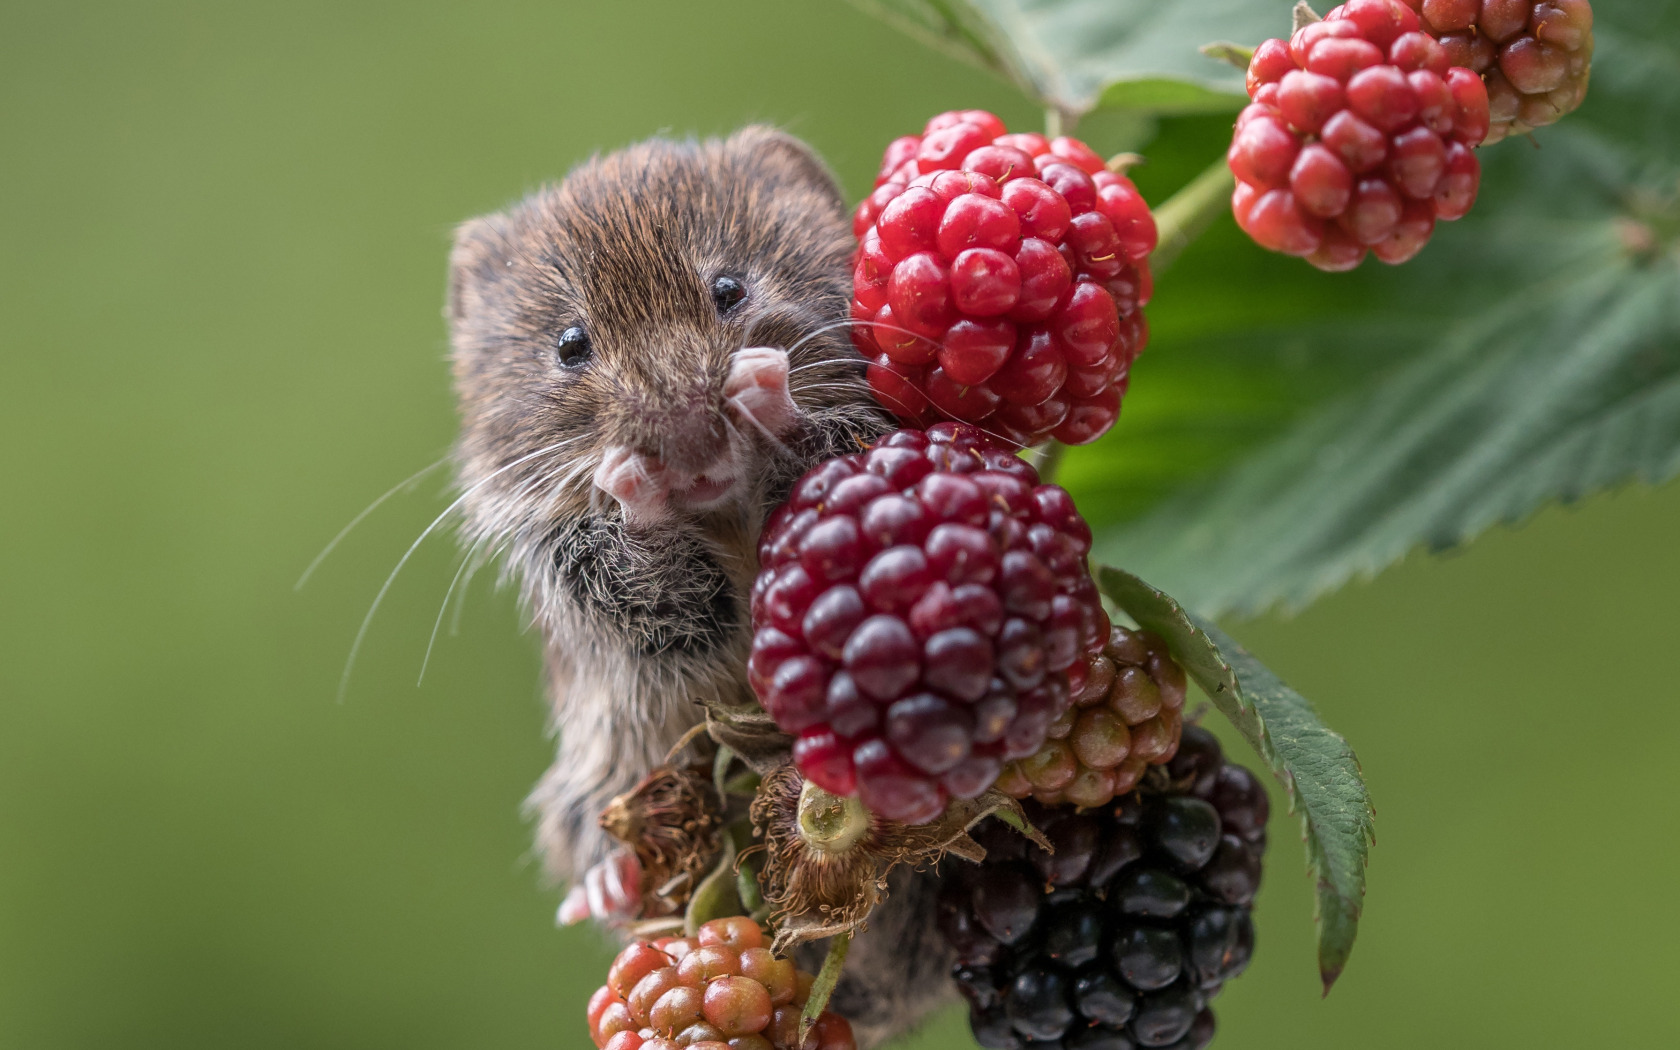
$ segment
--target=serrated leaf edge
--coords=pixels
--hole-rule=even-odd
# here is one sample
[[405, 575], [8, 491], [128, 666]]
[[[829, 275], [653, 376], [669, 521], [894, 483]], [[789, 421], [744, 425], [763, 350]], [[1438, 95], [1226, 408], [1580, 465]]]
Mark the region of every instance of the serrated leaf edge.
[[[1314, 825], [1312, 808], [1299, 792], [1294, 772], [1286, 764], [1258, 707], [1245, 696], [1239, 674], [1226, 653], [1232, 653], [1289, 689], [1245, 649], [1213, 625], [1192, 615], [1170, 597], [1134, 575], [1109, 566], [1100, 566], [1097, 573], [1103, 592], [1140, 625], [1152, 629], [1159, 619], [1126, 598], [1128, 591], [1140, 590], [1166, 609], [1170, 625], [1204, 646], [1203, 653], [1174, 652], [1190, 675], [1255, 748], [1285, 790], [1289, 811], [1301, 818], [1308, 873], [1315, 883], [1315, 919], [1319, 932], [1318, 964], [1326, 996], [1346, 965], [1362, 914], [1369, 846], [1375, 843], [1373, 827], [1375, 812], [1365, 789], [1357, 757], [1343, 737], [1313, 716], [1318, 726], [1339, 748], [1340, 757], [1351, 763], [1354, 780], [1361, 788], [1362, 805], [1355, 818], [1357, 833], [1353, 844], [1358, 866], [1348, 874], [1352, 881], [1341, 886], [1328, 867], [1330, 858]], [[1310, 711], [1311, 704], [1291, 690]]]

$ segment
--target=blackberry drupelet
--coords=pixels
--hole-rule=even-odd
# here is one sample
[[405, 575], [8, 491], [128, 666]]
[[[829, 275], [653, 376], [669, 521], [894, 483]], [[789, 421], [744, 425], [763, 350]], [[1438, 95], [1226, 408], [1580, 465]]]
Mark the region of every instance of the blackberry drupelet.
[[1178, 749], [1187, 681], [1182, 668], [1173, 660], [1164, 640], [1153, 633], [1114, 626], [1103, 652], [1091, 662], [1085, 688], [1075, 697], [1074, 705], [1051, 725], [1045, 745], [1032, 755], [1009, 763], [997, 781], [999, 789], [1016, 798], [1032, 797], [1047, 805], [1101, 806], [1134, 789], [1150, 766], [1167, 764]]
[[[622, 950], [611, 965], [606, 983], [590, 998], [587, 1015], [591, 1038], [602, 1050], [676, 1050], [682, 1046], [702, 1050], [790, 1050], [799, 1045], [797, 1028], [814, 977], [797, 969], [791, 960], [774, 956], [762, 929], [750, 918], [732, 917], [705, 922], [693, 937], [669, 937], [634, 943]], [[803, 1050], [857, 1050], [848, 1021], [828, 1011], [823, 1012]]]
[[1109, 638], [1109, 623], [1086, 563], [1092, 535], [1064, 489], [1042, 484], [1028, 463], [969, 424], [942, 423], [927, 430], [897, 430], [863, 452], [828, 460], [807, 474], [765, 528], [751, 606], [755, 634], [747, 676], [766, 710], [783, 730], [798, 737], [792, 755], [803, 775], [832, 794], [859, 797], [872, 812], [892, 820], [920, 824], [939, 818], [951, 797], [976, 797], [993, 785], [1006, 761], [1032, 755], [1086, 684], [1090, 662]]
[[1224, 759], [1216, 738], [1198, 726], [1185, 726], [1178, 753], [1135, 792], [1103, 807], [1083, 811], [1028, 802], [1028, 815], [1055, 847], [1049, 854], [994, 818], [975, 830], [988, 855], [980, 866], [950, 863], [938, 913], [941, 928], [959, 958], [952, 974], [969, 1003], [973, 1035], [988, 1050], [1131, 1050], [1141, 1047], [1199, 1050], [1212, 1040], [1215, 1024], [1208, 1002], [1250, 961], [1255, 940], [1250, 911], [1259, 882], [1269, 801], [1253, 773]]
[[1593, 14], [1588, 0], [1405, 0], [1420, 14], [1424, 30], [1441, 41], [1453, 65], [1467, 67], [1482, 76], [1487, 86], [1490, 108], [1488, 144], [1553, 123], [1580, 106], [1587, 91], [1594, 47]]
[[1152, 288], [1148, 258], [1158, 240], [1152, 212], [1131, 181], [1076, 138], [1010, 133], [992, 113], [969, 110], [944, 113], [930, 120], [921, 136], [905, 136], [888, 145], [873, 192], [855, 211], [854, 342], [870, 361], [869, 380], [878, 400], [912, 426], [945, 417], [974, 423], [1008, 442], [1030, 446], [1052, 437], [1067, 444], [1087, 444], [1104, 434], [1116, 421], [1132, 363], [1148, 341], [1143, 312]]
[[1238, 223], [1261, 247], [1305, 258], [1320, 270], [1341, 271], [1357, 267], [1370, 252], [1389, 265], [1407, 261], [1423, 249], [1439, 221], [1457, 220], [1469, 211], [1479, 191], [1481, 168], [1473, 151], [1490, 130], [1488, 88], [1474, 71], [1453, 64], [1447, 48], [1424, 31], [1418, 14], [1400, 0], [1349, 0], [1320, 21], [1302, 27], [1288, 40], [1266, 40], [1256, 49], [1248, 71], [1249, 105], [1238, 118], [1228, 163], [1237, 180], [1232, 207]]

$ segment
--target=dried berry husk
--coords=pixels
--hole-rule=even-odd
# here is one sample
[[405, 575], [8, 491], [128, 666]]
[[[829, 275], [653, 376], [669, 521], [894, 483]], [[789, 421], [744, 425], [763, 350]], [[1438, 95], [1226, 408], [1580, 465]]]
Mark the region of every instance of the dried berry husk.
[[947, 852], [978, 862], [985, 853], [966, 831], [987, 816], [1003, 810], [1007, 818], [1024, 823], [1018, 803], [994, 790], [972, 800], [955, 800], [940, 820], [924, 825], [906, 825], [871, 814], [854, 799], [833, 796], [809, 784], [791, 762], [766, 774], [750, 810], [755, 834], [764, 840], [763, 892], [777, 930], [775, 948], [782, 953], [799, 944], [857, 930], [886, 895], [886, 875], [901, 863], [920, 868], [936, 864]]
[[744, 688], [734, 695], [710, 697], [703, 701], [707, 713], [706, 732], [717, 745], [728, 748], [756, 773], [766, 774], [789, 760], [794, 737], [781, 730], [761, 705], [750, 689]]
[[681, 767], [663, 766], [650, 773], [636, 788], [612, 800], [599, 818], [601, 827], [632, 850], [642, 869], [643, 917], [667, 916], [681, 909], [702, 873], [710, 867], [721, 852], [722, 806], [705, 765]]

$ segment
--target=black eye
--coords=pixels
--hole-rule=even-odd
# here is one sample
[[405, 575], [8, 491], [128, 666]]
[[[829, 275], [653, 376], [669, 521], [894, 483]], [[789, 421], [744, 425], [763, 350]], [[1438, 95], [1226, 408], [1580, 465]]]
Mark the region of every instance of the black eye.
[[582, 327], [572, 326], [562, 332], [557, 342], [556, 352], [561, 366], [568, 368], [576, 368], [585, 365], [592, 355], [592, 346], [588, 334]]
[[735, 277], [724, 275], [716, 278], [712, 284], [711, 292], [714, 303], [720, 313], [726, 314], [746, 298], [747, 292], [745, 286]]

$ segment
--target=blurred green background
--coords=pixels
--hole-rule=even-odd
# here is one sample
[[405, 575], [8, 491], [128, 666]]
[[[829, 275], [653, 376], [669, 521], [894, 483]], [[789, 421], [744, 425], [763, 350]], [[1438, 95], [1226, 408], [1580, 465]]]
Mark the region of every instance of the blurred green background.
[[[586, 1046], [581, 1010], [609, 955], [597, 934], [553, 928], [556, 898], [531, 861], [519, 802], [547, 761], [535, 650], [508, 595], [476, 580], [456, 636], [444, 629], [422, 687], [414, 683], [455, 563], [447, 537], [424, 546], [390, 593], [341, 704], [334, 697], [350, 640], [385, 575], [443, 503], [440, 474], [373, 513], [298, 595], [291, 584], [330, 537], [381, 492], [444, 453], [454, 430], [439, 309], [450, 225], [558, 176], [585, 155], [661, 131], [719, 133], [755, 119], [789, 126], [829, 157], [854, 197], [866, 189], [882, 144], [945, 107], [983, 105], [1026, 127], [1036, 115], [1005, 86], [934, 55], [836, 2], [411, 3], [16, 3], [0, 6], [0, 610], [0, 1048], [529, 1048]], [[1680, 486], [1624, 492], [1490, 535], [1465, 555], [1411, 561], [1297, 616], [1231, 625], [1356, 744], [1380, 810], [1367, 916], [1349, 971], [1327, 1002], [1318, 998], [1309, 897], [1290, 817], [1275, 825], [1255, 966], [1218, 1001], [1223, 1047], [1680, 1046], [1672, 989], [1680, 973], [1680, 804], [1680, 710], [1670, 658], [1680, 617]], [[1172, 355], [1174, 333], [1217, 298], [1218, 253], [1210, 248], [1159, 283], [1152, 356]], [[1194, 169], [1167, 160], [1140, 180], [1154, 201]], [[954, 1016], [919, 1038], [920, 1048], [968, 1045]], [[1148, 356], [1132, 397], [1148, 420]], [[1335, 277], [1303, 285], [1333, 297]]]

